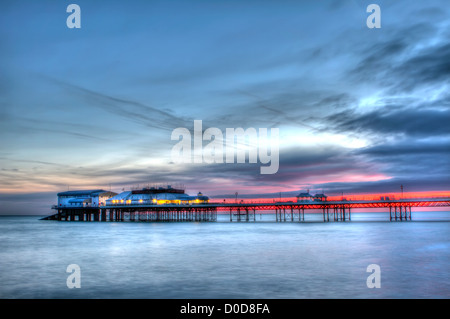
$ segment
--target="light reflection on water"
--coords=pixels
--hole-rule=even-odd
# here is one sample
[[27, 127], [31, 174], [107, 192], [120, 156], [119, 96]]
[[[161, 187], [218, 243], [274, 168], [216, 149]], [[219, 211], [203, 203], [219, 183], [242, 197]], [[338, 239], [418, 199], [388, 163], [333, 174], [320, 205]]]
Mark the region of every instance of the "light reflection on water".
[[[0, 217], [0, 298], [296, 298], [450, 298], [449, 270], [450, 254], [450, 212], [413, 213], [413, 222], [388, 222], [389, 214], [352, 214], [352, 221], [323, 223], [321, 215], [307, 217], [307, 223], [274, 223], [274, 216], [256, 214], [256, 222], [229, 223], [229, 215], [219, 216], [217, 223], [210, 223], [76, 222], [41, 221], [34, 217]], [[380, 265], [382, 288], [369, 290], [366, 285], [367, 276], [366, 267], [374, 263]], [[66, 267], [70, 264], [78, 264], [81, 268], [81, 289], [68, 289]]]

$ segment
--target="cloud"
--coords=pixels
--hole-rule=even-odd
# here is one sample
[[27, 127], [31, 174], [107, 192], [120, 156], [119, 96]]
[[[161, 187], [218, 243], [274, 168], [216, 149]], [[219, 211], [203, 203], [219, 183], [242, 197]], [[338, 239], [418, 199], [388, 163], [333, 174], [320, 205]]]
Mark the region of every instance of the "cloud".
[[429, 141], [419, 141], [412, 139], [405, 139], [400, 142], [395, 142], [385, 143], [362, 149], [355, 151], [360, 155], [366, 156], [372, 162], [383, 163], [384, 171], [387, 173], [400, 178], [412, 178], [412, 176], [419, 179], [426, 179], [427, 176], [431, 179], [441, 179], [449, 184], [450, 174], [448, 167], [450, 167], [450, 141], [446, 139]]
[[147, 127], [150, 127], [165, 130], [172, 130], [186, 123], [186, 118], [178, 117], [171, 113], [157, 107], [153, 107], [136, 101], [116, 97], [102, 93], [60, 80], [44, 77], [48, 80], [79, 96], [85, 100], [90, 107], [97, 107]]
[[418, 137], [437, 136], [450, 134], [450, 130], [445, 123], [450, 121], [450, 112], [443, 110], [417, 109], [402, 107], [398, 109], [393, 109], [388, 107], [384, 107], [367, 113], [360, 114], [352, 110], [348, 110], [328, 116], [325, 120], [327, 129], [331, 123], [333, 129], [338, 132], [371, 133], [382, 135], [392, 135], [398, 134]]
[[24, 193], [18, 194], [4, 193], [0, 193], [0, 215], [49, 215], [53, 213], [51, 209], [51, 205], [56, 203], [56, 194], [52, 192], [34, 192], [32, 193]]
[[229, 90], [222, 92], [225, 96], [240, 97], [240, 103], [214, 111], [218, 113], [213, 116], [206, 114], [204, 126], [212, 126], [221, 128], [232, 127], [254, 128], [264, 127], [268, 128], [277, 127], [281, 129], [290, 127], [311, 132], [322, 132], [327, 130], [318, 125], [323, 115], [352, 107], [357, 103], [357, 98], [348, 92], [328, 89], [307, 89], [292, 80], [283, 80], [267, 83], [262, 82], [257, 85], [250, 85], [244, 88]]
[[342, 191], [345, 194], [356, 194], [385, 193], [400, 192], [400, 186], [403, 185], [405, 192], [441, 191], [444, 190], [448, 190], [449, 183], [444, 179], [437, 177], [416, 177], [409, 176], [401, 178], [396, 178], [385, 180], [364, 182], [344, 183], [329, 183], [317, 184], [315, 185], [316, 189], [324, 189], [327, 195], [341, 195]]
[[414, 90], [432, 85], [441, 85], [449, 82], [450, 66], [450, 45], [442, 34], [442, 27], [426, 22], [421, 22], [394, 30], [393, 35], [387, 35], [383, 39], [365, 47], [358, 52], [359, 62], [345, 74], [345, 78], [355, 83], [369, 83], [379, 87], [388, 89], [391, 94], [402, 92], [410, 92]]
[[372, 156], [381, 156], [398, 157], [396, 156], [404, 157], [412, 155], [422, 155], [439, 156], [441, 154], [450, 152], [450, 141], [446, 141], [421, 142], [417, 142], [413, 140], [402, 140], [402, 143], [387, 143], [373, 146], [357, 150], [356, 152], [360, 154], [364, 154]]

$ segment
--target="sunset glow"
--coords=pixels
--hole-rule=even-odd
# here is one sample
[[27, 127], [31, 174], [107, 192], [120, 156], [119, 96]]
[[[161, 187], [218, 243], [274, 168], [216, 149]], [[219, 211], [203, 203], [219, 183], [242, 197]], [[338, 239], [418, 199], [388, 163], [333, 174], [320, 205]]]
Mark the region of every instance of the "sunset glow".
[[[432, 192], [408, 192], [402, 193], [388, 193], [366, 194], [354, 194], [328, 195], [327, 201], [340, 201], [344, 199], [348, 201], [377, 201], [383, 198], [389, 197], [390, 200], [423, 199], [432, 199], [443, 198], [447, 199], [450, 198], [450, 191], [434, 191]], [[250, 203], [256, 203], [279, 202], [296, 202], [298, 197], [290, 197], [280, 196], [282, 197], [266, 198], [239, 198], [237, 202]], [[211, 202], [218, 203], [223, 203], [223, 198], [222, 200], [216, 199], [212, 199]], [[235, 202], [235, 199], [226, 199], [225, 202]]]

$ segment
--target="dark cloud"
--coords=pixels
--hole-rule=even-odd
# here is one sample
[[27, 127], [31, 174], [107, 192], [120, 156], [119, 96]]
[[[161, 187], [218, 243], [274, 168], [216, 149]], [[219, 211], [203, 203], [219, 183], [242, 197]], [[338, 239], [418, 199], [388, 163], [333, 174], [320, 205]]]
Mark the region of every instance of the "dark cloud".
[[70, 123], [65, 127], [61, 122], [41, 121], [37, 122], [32, 120], [20, 118], [15, 117], [14, 120], [14, 127], [8, 129], [8, 133], [13, 133], [23, 135], [33, 135], [42, 133], [47, 136], [52, 135], [66, 135], [85, 140], [92, 140], [98, 142], [102, 142], [111, 140], [102, 136], [84, 133], [81, 128], [74, 129], [73, 131], [69, 130]]
[[450, 82], [450, 43], [443, 43], [445, 44], [435, 46], [422, 50], [415, 56], [407, 60], [393, 69], [393, 72], [399, 77], [401, 76], [404, 80], [396, 86], [408, 91], [420, 86], [437, 83], [441, 84]]
[[0, 215], [41, 215], [43, 216], [52, 214], [51, 205], [57, 203], [56, 193], [50, 192], [35, 192], [33, 193], [22, 193], [18, 194], [6, 193], [0, 193]]
[[[395, 180], [405, 179], [411, 182], [418, 179], [424, 188], [436, 190], [436, 186], [450, 185], [449, 181], [450, 175], [450, 130], [447, 124], [450, 120], [450, 114], [443, 105], [447, 103], [445, 98], [439, 101], [410, 105], [401, 103], [397, 105], [382, 105], [377, 109], [365, 113], [354, 110], [346, 110], [329, 116], [325, 119], [326, 127], [342, 134], [354, 134], [372, 139], [373, 143], [366, 147], [354, 150], [352, 153], [365, 163], [371, 163], [379, 167], [379, 172], [391, 177]], [[357, 187], [372, 188], [382, 190], [382, 185], [394, 185], [390, 182], [380, 182], [379, 184], [375, 183], [349, 185], [345, 186], [353, 189]], [[337, 187], [343, 187], [340, 183], [331, 185]]]
[[[264, 83], [235, 91], [226, 94], [245, 97], [245, 101], [233, 106], [222, 109], [220, 113], [213, 118], [208, 116], [204, 121], [204, 127], [212, 126], [221, 128], [232, 127], [255, 128], [264, 127], [268, 128], [277, 127], [282, 129], [289, 126], [307, 130], [311, 132], [318, 132], [322, 131], [316, 120], [323, 117], [323, 115], [349, 108], [357, 104], [357, 98], [346, 92], [323, 89], [316, 89], [306, 90], [297, 84], [292, 89], [293, 81], [282, 80], [284, 81], [269, 84], [270, 88]], [[274, 90], [273, 87], [281, 87]]]
[[365, 148], [355, 151], [360, 155], [365, 155], [370, 161], [383, 164], [384, 172], [392, 176], [403, 177], [413, 176], [424, 179], [427, 177], [435, 179], [440, 178], [445, 181], [450, 185], [450, 142], [447, 140], [427, 142], [408, 139], [404, 139], [397, 142], [392, 142]]
[[351, 132], [363, 134], [368, 133], [372, 133], [384, 135], [401, 134], [418, 137], [437, 136], [446, 135], [450, 134], [450, 127], [445, 124], [450, 122], [450, 113], [446, 110], [415, 109], [404, 107], [397, 109], [382, 107], [382, 108], [362, 114], [352, 110], [346, 110], [329, 116], [325, 119], [327, 128], [331, 128], [338, 132]]
[[[389, 93], [409, 92], [415, 89], [435, 84], [442, 84], [449, 81], [450, 67], [450, 44], [442, 38], [441, 31], [434, 25], [430, 23], [418, 23], [398, 30], [392, 35], [386, 37], [381, 41], [376, 42], [359, 52], [361, 57], [357, 65], [346, 74], [346, 78], [359, 83], [365, 83], [369, 82], [377, 86], [389, 89]], [[437, 39], [435, 44], [429, 44], [432, 38]]]
[[[14, 158], [6, 157], [0, 157], [0, 160], [5, 160], [17, 163], [32, 163], [45, 165], [49, 165], [62, 167], [66, 167], [68, 166], [64, 165], [58, 163], [50, 162], [35, 160], [27, 160]], [[7, 155], [11, 155], [9, 154], [4, 154]]]
[[184, 126], [189, 119], [186, 117], [178, 117], [170, 112], [138, 102], [115, 97], [107, 94], [102, 93], [60, 80], [44, 77], [47, 80], [54, 83], [75, 94], [87, 101], [88, 105], [92, 107], [97, 107], [144, 126], [154, 128], [165, 130], [172, 130], [177, 127]]
[[372, 156], [388, 156], [392, 157], [401, 156], [414, 156], [423, 154], [433, 156], [437, 156], [445, 154], [450, 152], [450, 141], [437, 142], [435, 141], [431, 143], [429, 142], [416, 142], [412, 140], [406, 141], [402, 139], [402, 143], [388, 143], [365, 148], [355, 151], [360, 154], [364, 154]]

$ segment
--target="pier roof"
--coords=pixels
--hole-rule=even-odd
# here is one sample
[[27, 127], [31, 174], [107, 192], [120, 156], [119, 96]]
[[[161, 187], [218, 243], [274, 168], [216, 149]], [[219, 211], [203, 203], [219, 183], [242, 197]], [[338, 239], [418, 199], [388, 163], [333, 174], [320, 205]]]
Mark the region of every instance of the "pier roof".
[[301, 193], [296, 197], [312, 197], [314, 196], [309, 193]]
[[100, 189], [96, 189], [94, 190], [78, 190], [62, 192], [58, 193], [57, 196], [91, 196], [95, 194], [106, 192], [108, 192], [107, 191]]

